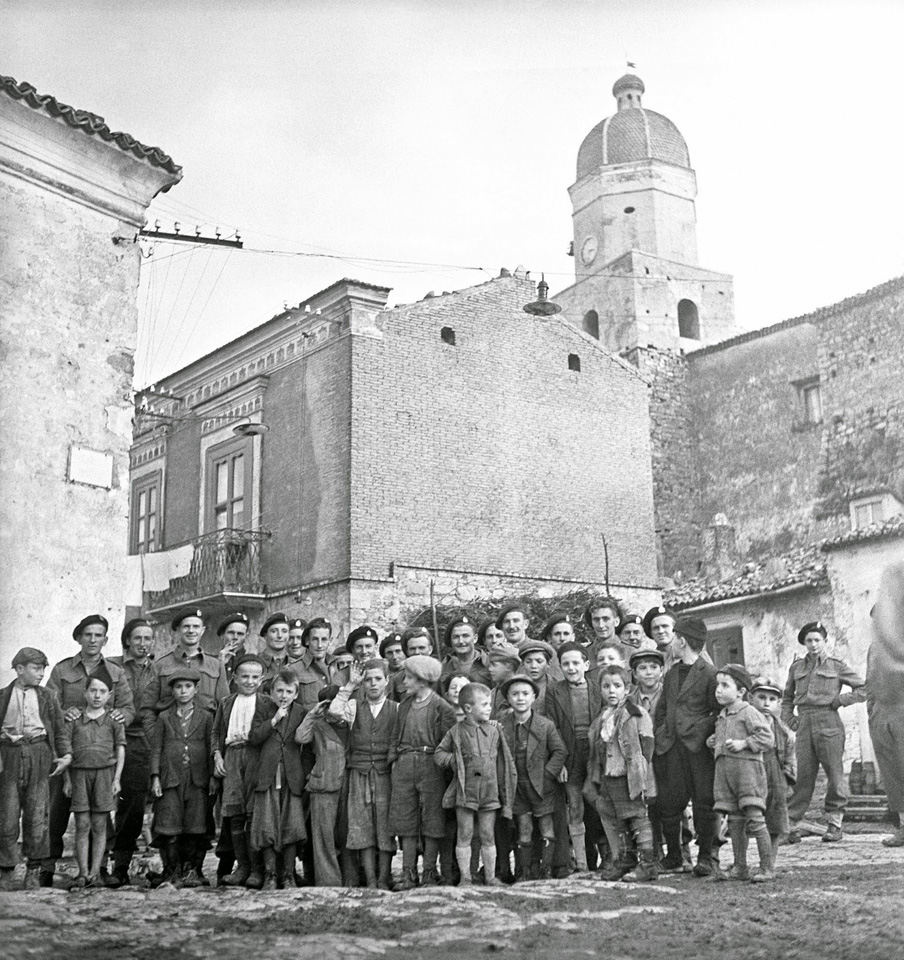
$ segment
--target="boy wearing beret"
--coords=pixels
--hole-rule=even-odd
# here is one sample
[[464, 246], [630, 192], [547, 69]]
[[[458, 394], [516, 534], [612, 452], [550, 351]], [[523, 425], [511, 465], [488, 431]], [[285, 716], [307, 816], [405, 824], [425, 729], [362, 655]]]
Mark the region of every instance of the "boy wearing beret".
[[392, 832], [401, 838], [403, 854], [403, 878], [395, 887], [406, 891], [418, 885], [417, 861], [418, 843], [423, 837], [423, 885], [436, 885], [438, 881], [436, 869], [439, 846], [445, 834], [443, 796], [446, 786], [446, 777], [433, 758], [435, 750], [456, 721], [453, 709], [435, 690], [441, 674], [440, 663], [429, 655], [409, 656], [404, 665], [406, 697], [400, 705], [395, 737], [391, 744], [388, 758], [392, 768], [392, 808], [390, 821]]
[[12, 891], [14, 869], [19, 859], [17, 845], [21, 818], [22, 853], [26, 861], [25, 890], [39, 888], [41, 863], [48, 855], [48, 839], [49, 778], [59, 777], [71, 762], [71, 741], [59, 704], [54, 694], [40, 686], [48, 661], [43, 651], [25, 646], [14, 655], [12, 665], [16, 675], [14, 681], [0, 691], [0, 891]]
[[[840, 707], [862, 702], [866, 699], [865, 680], [843, 660], [829, 656], [827, 630], [820, 621], [803, 625], [798, 634], [798, 643], [806, 648], [806, 655], [792, 663], [782, 699], [782, 720], [797, 736], [796, 743], [798, 776], [789, 805], [790, 832], [788, 839], [791, 844], [801, 840], [800, 825], [810, 804], [820, 765], [825, 771], [828, 782], [824, 805], [827, 828], [822, 838], [826, 843], [842, 840], [842, 820], [848, 797], [844, 779], [843, 759], [846, 728], [837, 713]], [[844, 686], [850, 689], [842, 693]]]
[[[742, 665], [729, 663], [717, 670], [716, 699], [722, 708], [718, 716], [714, 733], [707, 743], [715, 752], [714, 810], [727, 814], [735, 864], [725, 873], [719, 875], [719, 879], [765, 881], [772, 879], [772, 848], [764, 817], [767, 801], [767, 777], [763, 758], [764, 752], [774, 747], [774, 733], [766, 717], [745, 699], [752, 685], [749, 675]], [[747, 849], [750, 836], [755, 838], [759, 854], [759, 870], [751, 875], [747, 866]]]
[[199, 672], [190, 666], [171, 674], [168, 680], [174, 702], [157, 716], [150, 751], [150, 791], [155, 798], [153, 830], [164, 867], [161, 883], [171, 883], [176, 886], [197, 887], [201, 885], [201, 876], [197, 867], [198, 855], [206, 846], [208, 796], [212, 787], [212, 742], [213, 720], [209, 712], [195, 707], [194, 702], [200, 678]]
[[[674, 635], [668, 646], [676, 661], [666, 674], [654, 721], [655, 743], [654, 765], [667, 854], [662, 863], [663, 869], [673, 872], [683, 870], [681, 843], [681, 816], [689, 801], [693, 800], [693, 814], [699, 849], [698, 859], [693, 871], [697, 877], [712, 877], [717, 865], [713, 851], [717, 820], [713, 810], [714, 756], [705, 743], [714, 732], [719, 705], [715, 697], [716, 669], [703, 656], [707, 635], [706, 624], [698, 618], [683, 617], [674, 624]], [[656, 612], [654, 621], [663, 620], [666, 615]]]
[[[102, 668], [109, 674], [112, 685], [109, 707], [114, 719], [128, 726], [134, 718], [136, 706], [128, 680], [122, 667], [105, 659], [103, 652], [108, 640], [108, 621], [101, 614], [92, 614], [82, 619], [72, 631], [73, 638], [81, 648], [79, 654], [59, 662], [52, 668], [46, 688], [55, 694], [67, 722], [81, 715], [85, 702], [85, 685], [88, 678]], [[57, 860], [63, 854], [63, 836], [68, 825], [71, 810], [69, 798], [63, 794], [63, 777], [50, 780], [49, 855], [42, 865], [40, 880], [41, 886], [51, 887]]]

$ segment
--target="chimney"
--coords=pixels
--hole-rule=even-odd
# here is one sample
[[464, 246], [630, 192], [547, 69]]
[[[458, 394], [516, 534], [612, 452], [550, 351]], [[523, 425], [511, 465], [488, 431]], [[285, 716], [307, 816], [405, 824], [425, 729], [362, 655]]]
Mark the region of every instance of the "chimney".
[[738, 573], [738, 561], [735, 530], [729, 523], [725, 514], [719, 513], [714, 516], [712, 523], [703, 531], [703, 573], [707, 579], [718, 581], [729, 579]]

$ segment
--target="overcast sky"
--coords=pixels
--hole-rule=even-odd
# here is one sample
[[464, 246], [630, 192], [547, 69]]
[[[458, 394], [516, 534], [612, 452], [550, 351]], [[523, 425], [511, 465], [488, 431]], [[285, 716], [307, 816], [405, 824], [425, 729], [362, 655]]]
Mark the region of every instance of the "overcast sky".
[[521, 264], [536, 277], [544, 270], [553, 291], [569, 285], [575, 262], [565, 252], [572, 233], [569, 196], [578, 146], [591, 127], [616, 109], [610, 87], [632, 61], [646, 85], [644, 105], [671, 118], [685, 136], [697, 176], [700, 265], [734, 274], [738, 321], [745, 329], [762, 326], [815, 309], [904, 273], [904, 202], [901, 45], [904, 28], [903, 0], [692, 2], [685, 0], [395, 0], [235, 0], [95, 0], [0, 0], [0, 70], [168, 152], [184, 169], [184, 180], [150, 207], [150, 222], [231, 233], [238, 226], [249, 249], [339, 254], [334, 260], [156, 244], [143, 269], [138, 381], [145, 384], [244, 332], [344, 275], [393, 287], [390, 303], [413, 301], [431, 290], [459, 289]]

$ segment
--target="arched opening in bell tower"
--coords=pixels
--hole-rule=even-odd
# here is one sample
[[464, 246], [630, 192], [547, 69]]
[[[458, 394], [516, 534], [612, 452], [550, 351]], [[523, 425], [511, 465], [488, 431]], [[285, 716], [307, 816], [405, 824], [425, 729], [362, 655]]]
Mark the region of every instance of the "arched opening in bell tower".
[[695, 303], [688, 299], [681, 299], [678, 304], [678, 313], [679, 337], [690, 339], [700, 339], [700, 335], [698, 309]]
[[594, 337], [596, 340], [600, 338], [599, 322], [598, 313], [594, 310], [589, 310], [584, 314], [582, 324], [583, 331]]

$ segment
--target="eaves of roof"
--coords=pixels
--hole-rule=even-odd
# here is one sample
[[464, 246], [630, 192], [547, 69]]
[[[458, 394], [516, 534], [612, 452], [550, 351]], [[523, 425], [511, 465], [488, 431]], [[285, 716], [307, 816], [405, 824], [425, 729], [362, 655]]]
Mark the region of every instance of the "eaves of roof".
[[900, 538], [904, 537], [904, 515], [899, 515], [879, 524], [872, 524], [864, 528], [858, 529], [834, 538], [824, 541], [821, 547], [823, 552], [830, 552], [836, 549], [865, 542]]

